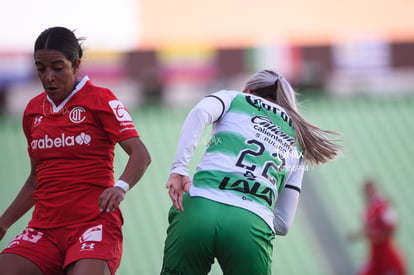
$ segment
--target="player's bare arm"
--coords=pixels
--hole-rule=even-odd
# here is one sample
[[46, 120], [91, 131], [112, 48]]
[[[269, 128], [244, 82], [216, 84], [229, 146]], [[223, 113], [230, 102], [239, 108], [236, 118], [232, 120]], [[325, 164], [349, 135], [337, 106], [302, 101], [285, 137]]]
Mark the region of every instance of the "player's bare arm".
[[6, 210], [0, 218], [0, 240], [3, 238], [9, 227], [15, 223], [19, 219], [29, 210], [33, 207], [34, 203], [33, 194], [37, 184], [36, 175], [35, 176], [36, 167], [32, 159], [31, 161], [31, 171], [25, 183], [10, 206]]
[[138, 182], [143, 175], [152, 160], [147, 149], [139, 137], [132, 137], [119, 142], [120, 145], [129, 156], [129, 159], [123, 172], [120, 177], [119, 181], [117, 181], [113, 187], [105, 189], [99, 198], [99, 205], [101, 212], [104, 211], [108, 212], [116, 210], [124, 199], [126, 192]]

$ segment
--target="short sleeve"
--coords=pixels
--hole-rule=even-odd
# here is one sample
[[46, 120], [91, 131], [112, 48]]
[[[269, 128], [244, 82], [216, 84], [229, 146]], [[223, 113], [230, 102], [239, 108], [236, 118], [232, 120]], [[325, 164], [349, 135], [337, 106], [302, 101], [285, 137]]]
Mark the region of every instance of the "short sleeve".
[[107, 132], [109, 137], [112, 142], [116, 143], [127, 138], [139, 136], [135, 127], [131, 116], [129, 112], [121, 101], [109, 90], [105, 89], [99, 101], [99, 105], [98, 109], [97, 114], [99, 120], [102, 124], [103, 129]]

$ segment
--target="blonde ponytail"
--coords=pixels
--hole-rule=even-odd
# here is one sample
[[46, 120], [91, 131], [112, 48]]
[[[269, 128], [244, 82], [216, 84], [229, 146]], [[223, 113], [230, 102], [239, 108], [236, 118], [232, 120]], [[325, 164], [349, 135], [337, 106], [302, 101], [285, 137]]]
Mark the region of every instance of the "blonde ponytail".
[[328, 161], [338, 157], [343, 147], [335, 142], [339, 141], [332, 139], [332, 136], [339, 135], [339, 133], [322, 129], [306, 121], [299, 113], [297, 109], [295, 92], [287, 80], [272, 70], [263, 70], [255, 73], [247, 80], [245, 89], [257, 95], [272, 101], [284, 108], [288, 114], [292, 121], [293, 126], [298, 144], [306, 162], [317, 165]]
[[305, 161], [316, 165], [327, 162], [338, 157], [343, 147], [335, 142], [339, 141], [332, 139], [332, 136], [341, 135], [337, 132], [324, 130], [310, 123], [301, 116], [297, 111], [296, 98], [295, 92], [289, 83], [284, 78], [279, 76], [277, 83], [276, 99], [275, 102], [285, 109], [291, 119], [299, 146], [302, 151]]

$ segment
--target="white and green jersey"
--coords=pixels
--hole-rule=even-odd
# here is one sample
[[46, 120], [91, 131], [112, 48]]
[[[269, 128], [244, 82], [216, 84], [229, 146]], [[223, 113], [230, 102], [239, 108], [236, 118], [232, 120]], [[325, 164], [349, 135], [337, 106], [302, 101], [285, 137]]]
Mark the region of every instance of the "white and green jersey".
[[193, 177], [193, 184], [190, 188], [190, 196], [199, 196], [223, 203], [243, 208], [253, 212], [264, 219], [272, 229], [274, 228], [275, 208], [275, 203], [279, 195], [287, 184], [294, 189], [300, 190], [303, 172], [300, 168], [301, 154], [296, 142], [291, 120], [284, 109], [278, 105], [259, 97], [250, 94], [223, 90], [208, 96], [191, 112], [198, 112], [198, 116], [190, 113], [185, 124], [195, 126], [190, 133], [182, 132], [181, 139], [187, 139], [187, 145], [183, 144], [179, 145], [176, 157], [171, 172], [188, 173], [184, 166], [188, 165], [188, 160], [200, 137], [199, 128], [201, 123], [203, 130], [207, 124], [213, 123], [213, 128], [210, 140]]

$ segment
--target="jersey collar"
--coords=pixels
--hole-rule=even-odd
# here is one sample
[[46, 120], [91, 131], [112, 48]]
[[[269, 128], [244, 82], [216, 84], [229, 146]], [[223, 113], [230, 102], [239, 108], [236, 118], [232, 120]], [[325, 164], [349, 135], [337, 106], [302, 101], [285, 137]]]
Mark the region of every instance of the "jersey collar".
[[88, 76], [84, 76], [81, 81], [77, 84], [75, 88], [68, 97], [66, 97], [57, 107], [55, 104], [49, 97], [48, 95], [47, 97], [48, 101], [52, 104], [53, 110], [54, 113], [59, 112], [70, 99], [72, 96], [76, 94], [79, 90], [83, 88], [83, 87], [89, 79], [89, 77]]

